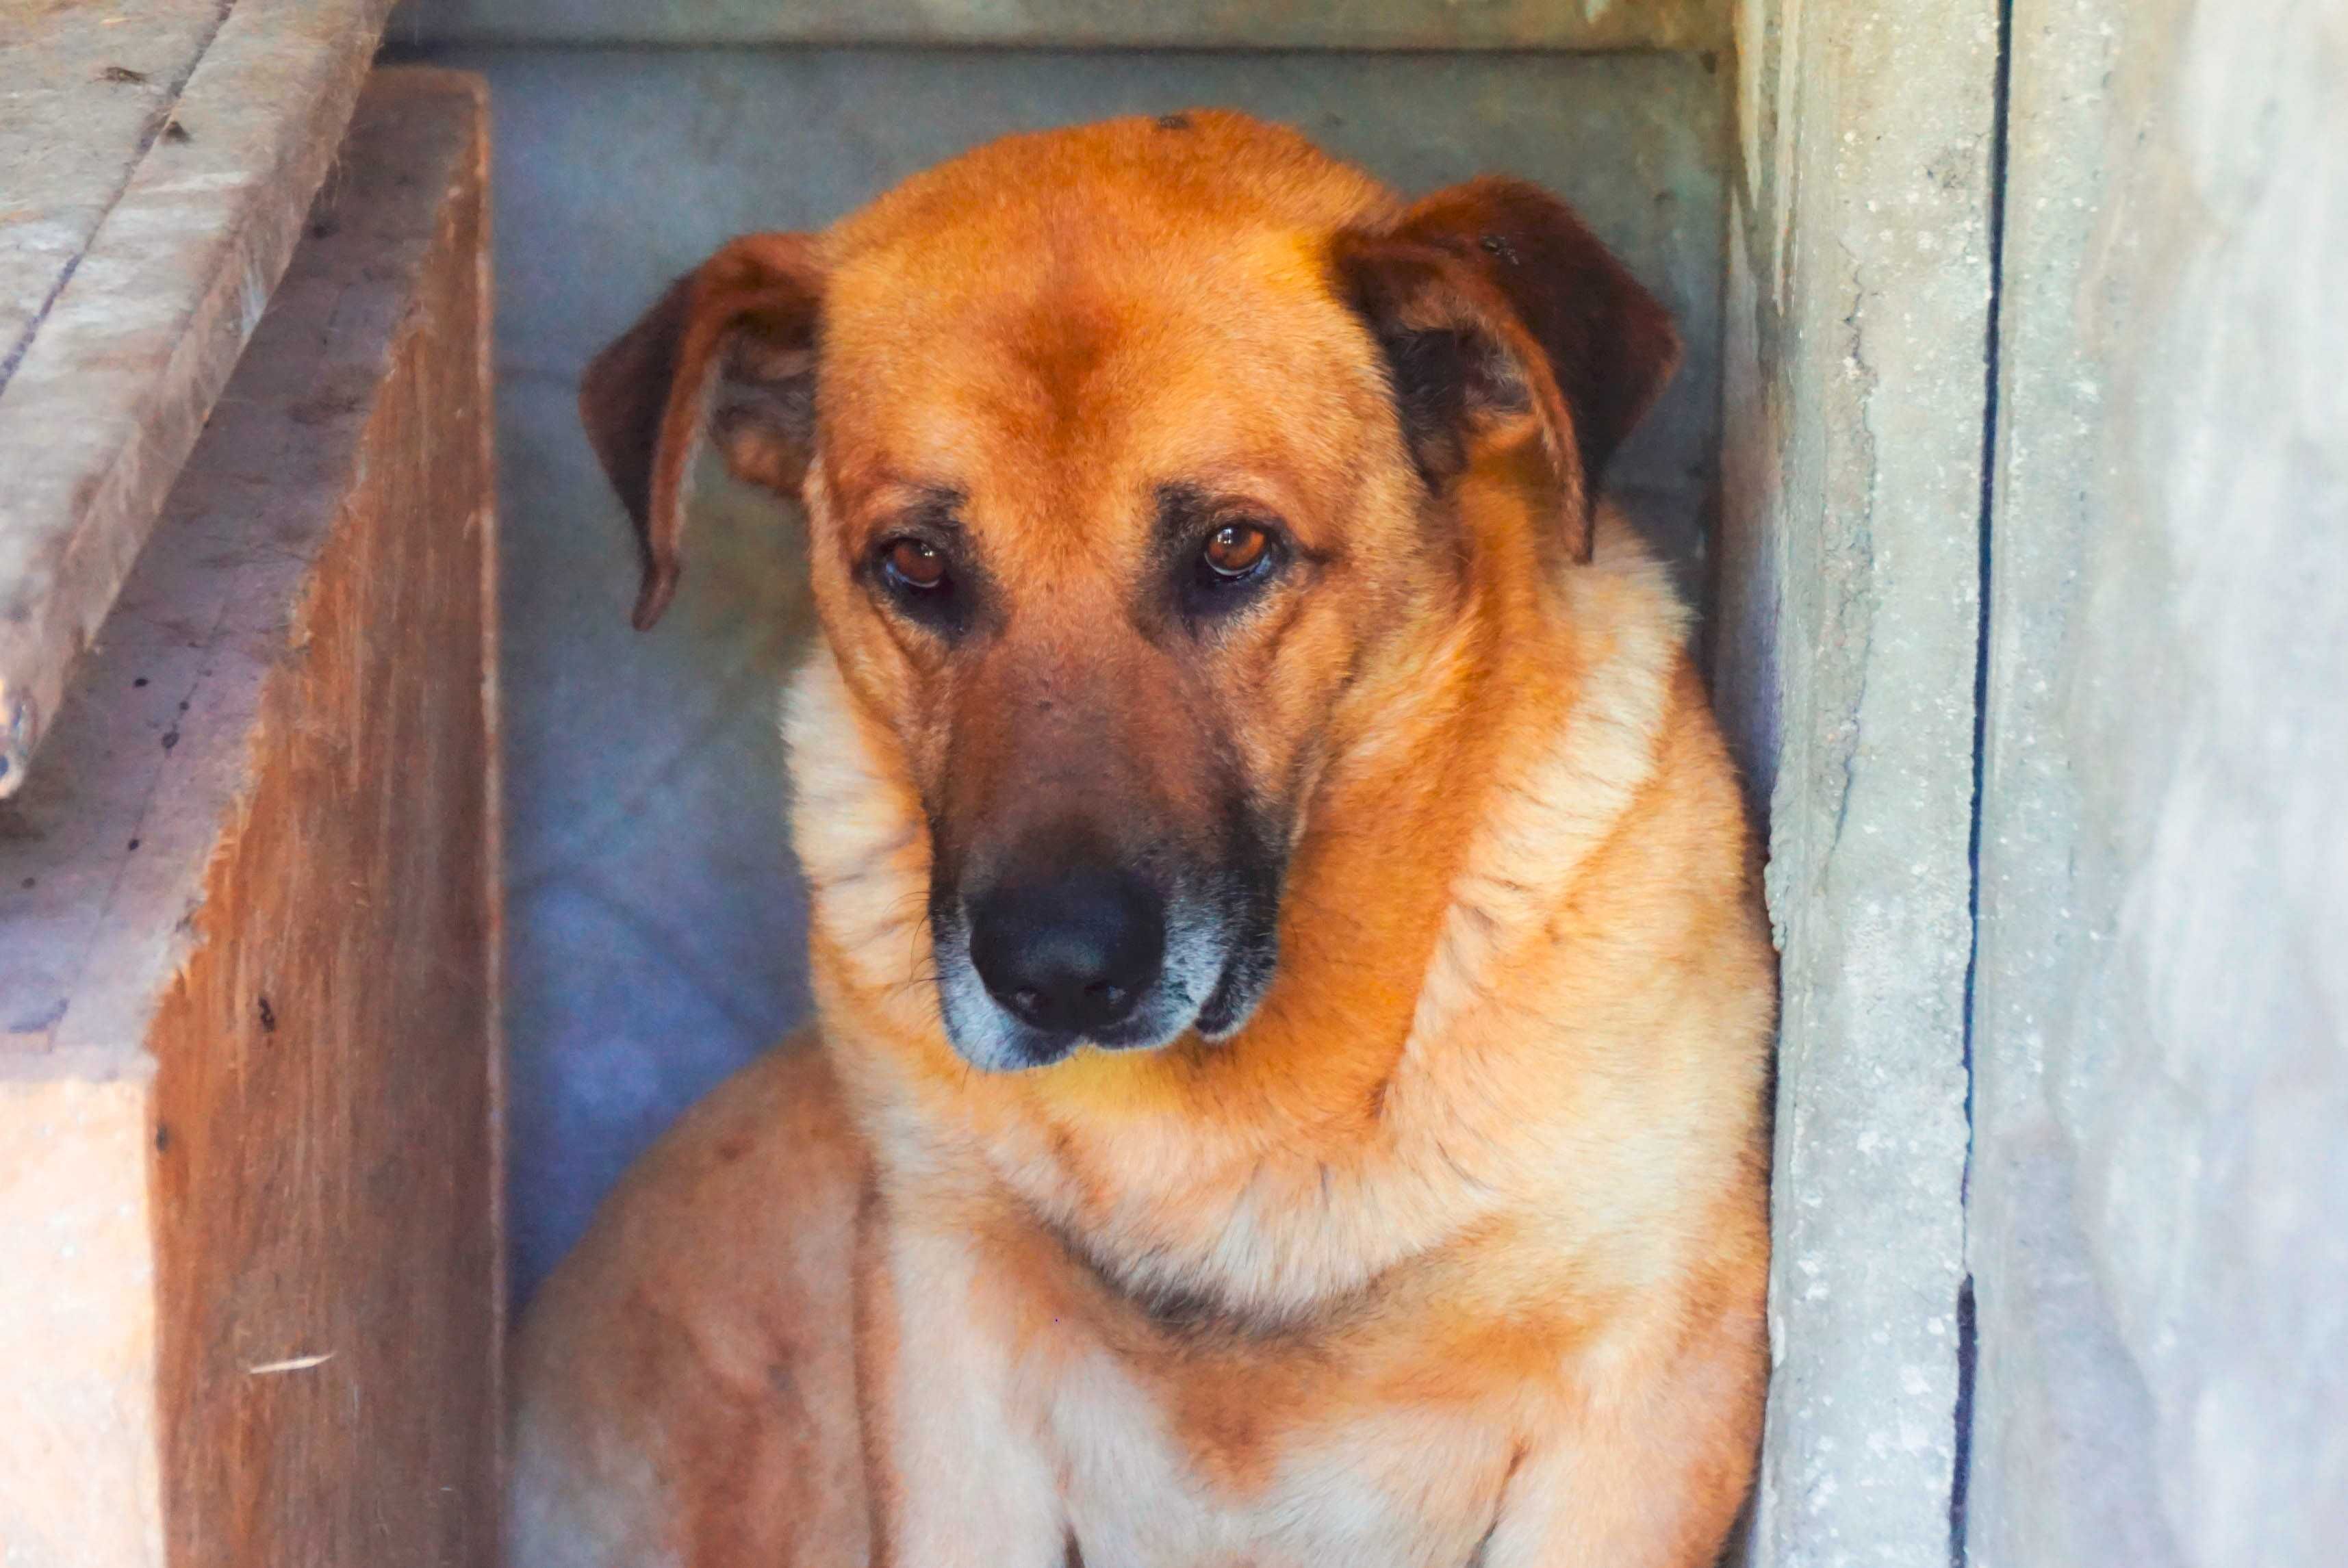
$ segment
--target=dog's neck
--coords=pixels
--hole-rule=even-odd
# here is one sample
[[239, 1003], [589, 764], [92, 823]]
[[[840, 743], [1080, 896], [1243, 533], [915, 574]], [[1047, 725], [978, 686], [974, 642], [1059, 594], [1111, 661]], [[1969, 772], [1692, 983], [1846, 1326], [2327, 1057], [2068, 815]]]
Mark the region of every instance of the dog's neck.
[[1210, 1298], [1274, 1319], [1361, 1284], [1371, 1272], [1475, 1223], [1477, 1194], [1502, 1190], [1429, 1139], [1496, 1109], [1468, 1106], [1451, 1039], [1462, 1016], [1520, 990], [1585, 856], [1610, 833], [1649, 774], [1683, 649], [1669, 589], [1622, 526], [1606, 523], [1596, 563], [1546, 575], [1505, 562], [1438, 658], [1366, 681], [1339, 717], [1284, 891], [1280, 976], [1249, 1027], [1220, 1045], [1189, 1040], [1149, 1054], [1086, 1052], [1030, 1074], [974, 1074], [952, 1053], [928, 993], [927, 841], [918, 798], [880, 722], [857, 711], [829, 656], [819, 651], [795, 682], [788, 701], [800, 857], [809, 880], [811, 958], [825, 1033], [885, 1173], [902, 1183], [963, 1193], [995, 1181], [1133, 1290]]

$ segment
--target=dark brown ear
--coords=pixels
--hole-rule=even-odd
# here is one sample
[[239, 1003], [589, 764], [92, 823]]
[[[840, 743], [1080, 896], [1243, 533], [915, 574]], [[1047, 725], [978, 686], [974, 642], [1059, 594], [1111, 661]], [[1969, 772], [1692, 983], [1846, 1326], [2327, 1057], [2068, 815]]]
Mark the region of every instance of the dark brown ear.
[[705, 436], [713, 436], [730, 470], [741, 477], [794, 496], [804, 477], [814, 435], [814, 384], [822, 282], [811, 237], [776, 233], [737, 238], [670, 288], [639, 322], [594, 357], [582, 376], [579, 408], [587, 436], [637, 529], [644, 572], [633, 621], [640, 630], [654, 625], [672, 598], [679, 571], [685, 482], [694, 453]]
[[1341, 281], [1384, 348], [1406, 436], [1424, 477], [1437, 490], [1465, 467], [1477, 443], [1533, 419], [1552, 461], [1557, 481], [1577, 526], [1569, 546], [1574, 560], [1590, 559], [1592, 510], [1607, 463], [1668, 382], [1678, 363], [1681, 344], [1668, 313], [1561, 201], [1525, 182], [1487, 177], [1425, 197], [1387, 231], [1340, 236], [1334, 254]]

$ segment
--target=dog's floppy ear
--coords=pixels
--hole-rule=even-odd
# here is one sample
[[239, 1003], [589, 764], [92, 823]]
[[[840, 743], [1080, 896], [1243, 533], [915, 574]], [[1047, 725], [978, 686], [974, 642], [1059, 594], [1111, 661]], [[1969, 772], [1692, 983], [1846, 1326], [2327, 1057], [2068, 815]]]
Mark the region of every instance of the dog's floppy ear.
[[822, 281], [812, 238], [801, 234], [767, 234], [736, 238], [670, 288], [642, 319], [594, 357], [582, 376], [579, 406], [588, 436], [637, 529], [644, 572], [633, 620], [640, 630], [654, 623], [673, 596], [679, 570], [685, 484], [694, 453], [705, 435], [713, 437], [732, 473], [792, 497], [805, 476], [814, 435], [814, 383]]
[[1383, 347], [1412, 456], [1430, 487], [1438, 490], [1466, 466], [1477, 443], [1518, 436], [1528, 419], [1543, 445], [1571, 518], [1570, 555], [1579, 562], [1590, 559], [1596, 491], [1609, 459], [1668, 382], [1678, 362], [1681, 345], [1668, 313], [1561, 201], [1527, 182], [1486, 177], [1435, 193], [1416, 203], [1390, 229], [1339, 235], [1333, 251], [1339, 282]]

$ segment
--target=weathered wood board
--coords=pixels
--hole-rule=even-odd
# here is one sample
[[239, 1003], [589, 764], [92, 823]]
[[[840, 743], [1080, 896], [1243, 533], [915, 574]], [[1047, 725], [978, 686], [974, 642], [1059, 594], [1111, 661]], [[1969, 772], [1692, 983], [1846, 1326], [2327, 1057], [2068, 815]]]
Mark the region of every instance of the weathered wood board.
[[0, 809], [0, 1560], [14, 1568], [77, 1564], [492, 1563], [497, 1505], [501, 1280], [493, 464], [490, 456], [486, 97], [478, 78], [447, 71], [381, 71], [361, 97], [336, 177], [62, 710], [36, 774]]
[[391, 0], [14, 0], [0, 7], [0, 796], [19, 788], [40, 735], [57, 712], [72, 663], [98, 630], [283, 267], [345, 128]]

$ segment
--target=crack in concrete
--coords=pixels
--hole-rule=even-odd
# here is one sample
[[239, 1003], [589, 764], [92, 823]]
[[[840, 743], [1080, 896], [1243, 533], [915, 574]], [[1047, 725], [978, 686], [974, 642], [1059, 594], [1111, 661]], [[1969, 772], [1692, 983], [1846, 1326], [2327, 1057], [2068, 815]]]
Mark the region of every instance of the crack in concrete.
[[1961, 1178], [1959, 1216], [1966, 1268], [1957, 1298], [1959, 1384], [1953, 1417], [1954, 1444], [1949, 1509], [1951, 1568], [1965, 1568], [1968, 1557], [1967, 1512], [1978, 1346], [1973, 1278], [1971, 1269], [1971, 1182], [1974, 1154], [1974, 1063], [1975, 1002], [1980, 946], [1981, 856], [1986, 763], [1987, 708], [1996, 488], [2001, 327], [2013, 41], [2013, 0], [2000, 0], [1993, 94], [1988, 200], [1988, 296], [1983, 352], [1983, 407], [1980, 487], [1972, 789], [1968, 845], [1967, 956], [1962, 995], [1962, 1038], [1967, 1145]]

